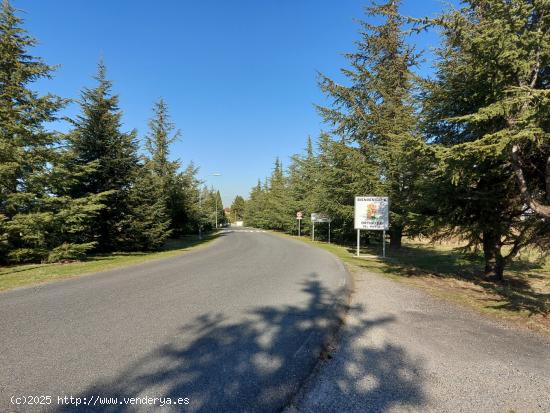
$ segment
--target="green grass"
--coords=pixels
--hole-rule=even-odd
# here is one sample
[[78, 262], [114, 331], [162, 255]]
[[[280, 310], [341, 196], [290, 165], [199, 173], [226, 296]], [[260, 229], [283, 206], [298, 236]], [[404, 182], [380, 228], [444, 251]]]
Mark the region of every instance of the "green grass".
[[550, 333], [550, 260], [544, 260], [534, 251], [526, 251], [506, 270], [504, 282], [490, 282], [482, 277], [483, 261], [481, 254], [463, 253], [457, 243], [435, 244], [407, 239], [399, 252], [388, 251], [387, 259], [380, 258], [381, 249], [379, 245], [362, 248], [361, 254], [366, 256], [356, 257], [355, 247], [338, 245], [321, 242], [312, 242], [309, 238], [301, 237], [300, 240], [331, 252], [345, 262], [352, 273], [364, 270], [378, 273], [394, 280], [421, 288], [436, 296], [468, 306], [486, 314], [515, 321], [535, 330]]
[[193, 248], [202, 247], [217, 238], [217, 234], [211, 234], [200, 240], [195, 236], [191, 236], [169, 240], [161, 251], [151, 252], [121, 252], [93, 255], [83, 261], [60, 264], [31, 264], [0, 267], [0, 291], [28, 285], [73, 277], [137, 264], [152, 260], [170, 257], [181, 254]]

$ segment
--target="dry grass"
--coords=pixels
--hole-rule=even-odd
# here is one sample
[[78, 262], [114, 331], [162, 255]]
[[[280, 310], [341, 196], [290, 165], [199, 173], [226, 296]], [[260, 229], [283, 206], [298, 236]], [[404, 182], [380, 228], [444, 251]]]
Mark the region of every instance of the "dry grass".
[[432, 244], [424, 240], [406, 240], [400, 252], [390, 252], [386, 259], [379, 258], [380, 246], [376, 245], [364, 248], [361, 253], [369, 256], [355, 257], [355, 248], [312, 241], [302, 236], [301, 240], [325, 249], [335, 254], [345, 262], [352, 272], [366, 270], [376, 272], [400, 282], [424, 289], [431, 294], [469, 307], [488, 315], [509, 321], [536, 331], [550, 334], [550, 260], [541, 258], [540, 253], [532, 250], [524, 252], [505, 272], [505, 281], [501, 283], [487, 281], [482, 277], [483, 261], [481, 254], [464, 253], [459, 249], [460, 243], [452, 242]]

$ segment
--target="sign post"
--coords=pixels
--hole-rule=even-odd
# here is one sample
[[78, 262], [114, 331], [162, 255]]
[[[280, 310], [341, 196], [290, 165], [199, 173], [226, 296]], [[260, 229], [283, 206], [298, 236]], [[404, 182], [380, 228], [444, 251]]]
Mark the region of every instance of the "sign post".
[[389, 201], [388, 197], [372, 197], [367, 196], [363, 197], [355, 197], [355, 216], [354, 225], [357, 230], [357, 256], [360, 256], [360, 229], [371, 230], [382, 230], [383, 234], [383, 256], [385, 259], [385, 234], [389, 227]]
[[312, 239], [314, 242], [315, 230], [315, 222], [319, 222], [323, 223], [324, 222], [328, 223], [328, 243], [330, 243], [330, 229], [331, 218], [324, 214], [318, 213], [312, 213], [311, 215], [312, 229]]
[[300, 238], [301, 234], [301, 221], [303, 218], [303, 213], [300, 211], [299, 210], [296, 214], [296, 218], [298, 222], [298, 235]]
[[386, 232], [387, 231], [383, 230], [383, 257], [384, 259], [386, 255], [385, 250], [386, 236]]

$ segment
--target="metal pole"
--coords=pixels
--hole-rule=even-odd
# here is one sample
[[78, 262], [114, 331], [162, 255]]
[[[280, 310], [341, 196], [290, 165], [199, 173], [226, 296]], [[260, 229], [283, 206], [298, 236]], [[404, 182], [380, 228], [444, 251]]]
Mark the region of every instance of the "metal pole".
[[328, 225], [328, 241], [329, 245], [331, 241], [330, 237], [332, 235], [330, 234], [331, 230], [331, 223], [329, 220]]
[[215, 206], [215, 227], [217, 230], [218, 226], [218, 220], [217, 203], [217, 195], [216, 193]]
[[356, 253], [359, 258], [360, 252], [360, 231], [358, 228], [357, 233], [357, 251]]
[[312, 241], [314, 241], [315, 231], [315, 221], [312, 221]]
[[302, 220], [298, 219], [298, 235], [300, 238], [301, 234], [301, 221]]
[[198, 233], [199, 240], [202, 239], [202, 201], [202, 194], [199, 190], [199, 229], [198, 227], [199, 235]]
[[387, 231], [383, 230], [383, 257], [384, 259], [386, 255], [385, 252], [385, 236], [386, 232]]

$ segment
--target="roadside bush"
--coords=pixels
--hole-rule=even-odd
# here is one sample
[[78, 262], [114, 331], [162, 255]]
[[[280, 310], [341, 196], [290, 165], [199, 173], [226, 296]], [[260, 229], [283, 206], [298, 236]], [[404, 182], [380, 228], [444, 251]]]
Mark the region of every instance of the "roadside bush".
[[11, 251], [7, 254], [7, 258], [8, 263], [13, 264], [20, 264], [34, 262], [39, 262], [43, 260], [47, 255], [47, 250], [38, 248], [18, 248]]
[[96, 243], [94, 242], [90, 242], [88, 243], [79, 244], [69, 243], [64, 243], [58, 247], [54, 248], [48, 255], [47, 262], [52, 263], [66, 261], [70, 261], [81, 260], [86, 257], [86, 253], [94, 247]]

